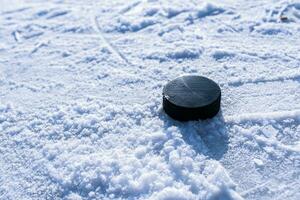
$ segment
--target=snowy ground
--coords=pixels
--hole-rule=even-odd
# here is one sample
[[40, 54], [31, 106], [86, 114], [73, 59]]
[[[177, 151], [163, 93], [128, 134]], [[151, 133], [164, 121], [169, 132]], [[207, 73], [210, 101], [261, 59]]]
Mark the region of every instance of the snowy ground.
[[[300, 199], [300, 3], [296, 1], [262, 1], [232, 0], [206, 2], [194, 0], [136, 0], [132, 1], [118, 0], [93, 1], [89, 0], [55, 0], [51, 1], [31, 0], [1, 0], [0, 7], [0, 199], [70, 199], [202, 199], [216, 200], [235, 199]], [[161, 107], [163, 85], [169, 80], [184, 74], [200, 74], [214, 79], [222, 88], [222, 112], [214, 119], [201, 122], [179, 123], [166, 116]], [[287, 16], [287, 20], [281, 21], [279, 16]]]

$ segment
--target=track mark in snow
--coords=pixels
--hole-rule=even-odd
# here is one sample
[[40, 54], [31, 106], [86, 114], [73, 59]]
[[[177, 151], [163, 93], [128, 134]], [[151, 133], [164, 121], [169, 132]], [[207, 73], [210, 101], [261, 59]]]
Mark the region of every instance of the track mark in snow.
[[124, 14], [128, 12], [136, 7], [140, 4], [141, 4], [141, 1], [136, 1], [138, 2], [135, 2], [129, 5], [122, 9], [121, 10], [119, 13], [120, 14]]
[[243, 197], [247, 196], [249, 193], [253, 193], [262, 188], [266, 186], [267, 186], [267, 184], [271, 181], [267, 181], [261, 184], [251, 188], [247, 190], [242, 192], [241, 195]]
[[133, 65], [119, 50], [111, 43], [109, 41], [103, 34], [100, 26], [98, 22], [98, 18], [97, 16], [93, 19], [95, 26], [95, 30], [96, 30], [103, 41], [111, 51], [112, 52], [115, 54], [122, 60], [127, 64], [132, 66]]
[[26, 25], [21, 27], [13, 31], [11, 34], [16, 42], [20, 42], [24, 40], [36, 39], [37, 38], [45, 33], [46, 26], [41, 25], [37, 24], [28, 24]]
[[281, 75], [272, 77], [267, 77], [269, 78], [264, 77], [260, 77], [255, 79], [251, 79], [249, 78], [245, 80], [246, 79], [238, 79], [233, 81], [229, 81], [228, 84], [228, 85], [236, 87], [242, 86], [243, 85], [253, 83], [251, 84], [265, 83], [272, 82], [287, 81], [292, 80], [290, 81], [295, 81], [300, 82], [300, 74], [296, 73], [288, 74], [282, 75], [283, 73]]
[[68, 15], [69, 11], [56, 11], [52, 13], [51, 14], [51, 15], [47, 17], [47, 19], [51, 19], [66, 15], [67, 13]]
[[49, 41], [47, 42], [42, 42], [37, 44], [31, 52], [31, 54], [34, 54], [35, 53], [40, 49], [44, 47], [47, 47], [49, 43]]
[[13, 37], [16, 42], [20, 42], [21, 40], [21, 36], [19, 31], [13, 31], [12, 34]]
[[253, 113], [237, 115], [229, 116], [224, 117], [226, 122], [235, 123], [245, 122], [247, 121], [258, 122], [264, 119], [271, 120], [282, 120], [288, 118], [295, 118], [300, 120], [300, 110], [294, 110], [292, 111], [283, 111], [269, 112]]
[[7, 11], [0, 13], [1, 14], [6, 15], [7, 14], [20, 13], [27, 10], [32, 9], [29, 7], [24, 7], [26, 8], [22, 8], [14, 10]]

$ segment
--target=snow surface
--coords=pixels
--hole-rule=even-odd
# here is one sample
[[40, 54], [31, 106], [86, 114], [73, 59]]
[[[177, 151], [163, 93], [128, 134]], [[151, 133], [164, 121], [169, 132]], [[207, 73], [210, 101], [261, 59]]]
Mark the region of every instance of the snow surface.
[[[1, 0], [0, 7], [0, 199], [61, 199], [72, 200], [95, 199], [157, 199], [162, 200], [205, 199], [209, 200], [242, 199], [300, 199], [300, 3], [294, 0], [286, 1], [274, 0], [266, 1], [226, 0], [222, 1], [172, 0], [105, 0], [101, 1], [83, 0]], [[170, 80], [184, 74], [199, 74], [214, 79], [222, 88], [222, 111], [211, 120], [182, 123], [170, 119], [161, 109], [162, 87]]]

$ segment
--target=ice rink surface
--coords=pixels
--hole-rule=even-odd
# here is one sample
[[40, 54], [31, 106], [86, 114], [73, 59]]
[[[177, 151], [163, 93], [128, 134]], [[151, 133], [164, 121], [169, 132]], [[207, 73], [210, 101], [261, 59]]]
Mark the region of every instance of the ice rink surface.
[[[117, 0], [55, 0], [51, 1], [31, 0], [1, 0], [0, 7], [0, 200], [56, 199], [75, 200], [102, 199], [213, 200], [233, 200], [237, 199], [258, 200], [300, 199], [300, 3], [296, 1], [268, 1], [226, 0], [222, 1], [172, 0], [137, 0], [133, 1]], [[222, 111], [212, 120], [183, 123], [172, 120], [162, 111], [162, 89], [165, 84], [179, 75], [195, 74], [209, 77], [219, 83], [222, 90]]]

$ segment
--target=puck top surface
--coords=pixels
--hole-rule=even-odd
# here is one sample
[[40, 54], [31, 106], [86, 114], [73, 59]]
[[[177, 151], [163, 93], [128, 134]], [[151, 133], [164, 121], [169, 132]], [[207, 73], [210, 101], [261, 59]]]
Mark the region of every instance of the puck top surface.
[[219, 86], [213, 81], [205, 77], [193, 75], [191, 76], [182, 76], [175, 79], [170, 82], [164, 87], [163, 91], [163, 95], [168, 101], [177, 106], [188, 108], [194, 108], [203, 107], [208, 105], [215, 101], [219, 98], [221, 94], [221, 90]]

